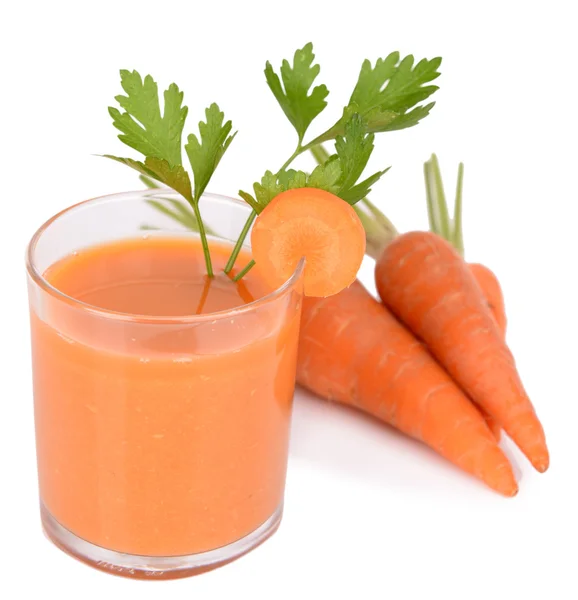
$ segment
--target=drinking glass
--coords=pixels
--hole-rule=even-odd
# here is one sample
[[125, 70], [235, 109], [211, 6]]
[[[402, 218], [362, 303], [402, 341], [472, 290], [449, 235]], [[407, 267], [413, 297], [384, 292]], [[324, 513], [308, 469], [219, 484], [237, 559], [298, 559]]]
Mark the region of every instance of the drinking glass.
[[[273, 292], [243, 306], [210, 314], [172, 317], [136, 315], [111, 311], [76, 300], [53, 286], [44, 276], [47, 269], [62, 259], [96, 245], [140, 237], [197, 236], [187, 220], [181, 225], [152, 205], [156, 203], [190, 212], [188, 205], [172, 191], [146, 190], [92, 199], [72, 207], [53, 217], [36, 232], [28, 246], [27, 263], [31, 324], [36, 439], [41, 517], [45, 532], [58, 547], [93, 566], [122, 575], [147, 578], [168, 578], [184, 576], [224, 564], [250, 550], [276, 531], [282, 514], [302, 296], [302, 263], [287, 282]], [[236, 242], [250, 210], [242, 201], [206, 193], [199, 204], [203, 219], [213, 238], [224, 242]]]

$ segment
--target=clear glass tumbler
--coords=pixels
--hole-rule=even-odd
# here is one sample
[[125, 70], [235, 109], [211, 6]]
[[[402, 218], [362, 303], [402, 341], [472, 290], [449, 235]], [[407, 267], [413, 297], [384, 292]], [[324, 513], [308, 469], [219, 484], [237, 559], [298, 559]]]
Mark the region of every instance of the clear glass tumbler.
[[[264, 541], [278, 527], [282, 512], [302, 294], [302, 264], [283, 286], [266, 296], [235, 309], [183, 317], [149, 317], [105, 310], [74, 299], [51, 285], [43, 276], [47, 269], [62, 258], [105, 242], [158, 235], [196, 236], [186, 219], [181, 225], [151, 206], [151, 201], [171, 202], [171, 208], [189, 208], [174, 192], [147, 190], [92, 199], [61, 212], [41, 227], [30, 242], [27, 257], [31, 322], [36, 439], [42, 522], [46, 534], [60, 548], [91, 565], [121, 575], [149, 578], [169, 578], [189, 575], [229, 562]], [[217, 240], [236, 241], [250, 211], [245, 204], [230, 198], [206, 194], [199, 205], [206, 225]]]

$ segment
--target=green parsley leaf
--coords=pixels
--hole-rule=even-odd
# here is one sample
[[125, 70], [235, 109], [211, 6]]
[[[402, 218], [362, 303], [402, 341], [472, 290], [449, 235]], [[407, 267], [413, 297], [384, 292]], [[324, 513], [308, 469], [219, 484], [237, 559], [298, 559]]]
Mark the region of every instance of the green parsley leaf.
[[104, 154], [103, 157], [108, 158], [115, 161], [128, 166], [139, 172], [140, 174], [152, 179], [157, 179], [156, 175], [150, 170], [145, 166], [144, 162], [136, 160], [129, 158], [119, 157], [112, 155]]
[[339, 188], [338, 183], [342, 173], [340, 162], [334, 154], [324, 163], [316, 166], [312, 173], [309, 176], [307, 180], [307, 187], [311, 187], [325, 190], [332, 193], [337, 194]]
[[250, 194], [239, 189], [239, 195], [253, 210], [257, 215], [261, 212], [264, 207], [260, 206], [254, 197]]
[[236, 133], [229, 135], [232, 129], [232, 124], [230, 120], [224, 123], [224, 113], [219, 110], [218, 104], [214, 103], [205, 111], [206, 122], [201, 121], [199, 125], [200, 141], [195, 134], [190, 134], [185, 148], [194, 174], [194, 198], [197, 203], [200, 199], [225, 152], [235, 137]]
[[159, 187], [156, 182], [156, 181], [151, 178], [146, 176], [147, 175], [141, 175], [140, 174], [139, 179], [148, 189], [158, 189]]
[[267, 170], [260, 182], [255, 183], [254, 186], [255, 198], [260, 206], [264, 207], [275, 197], [287, 189], [278, 181], [278, 176]]
[[302, 171], [297, 171], [293, 169], [288, 169], [290, 170], [280, 172], [277, 177], [279, 184], [284, 190], [301, 188], [307, 186], [307, 174]]
[[162, 182], [169, 187], [180, 193], [183, 197], [189, 201], [193, 200], [191, 185], [189, 175], [182, 165], [170, 166], [166, 160], [161, 160], [157, 158], [147, 157], [145, 161], [145, 165], [155, 176], [157, 180]]
[[383, 114], [391, 114], [389, 110], [384, 113], [377, 111], [368, 115], [368, 120], [371, 130], [377, 132], [401, 130], [407, 128], [415, 126], [424, 118], [428, 115], [436, 102], [431, 102], [426, 105], [417, 107], [410, 111], [403, 114], [396, 114], [395, 118], [384, 123]]
[[382, 88], [389, 79], [395, 74], [399, 57], [399, 52], [393, 52], [384, 59], [379, 58], [372, 69], [371, 62], [367, 59], [363, 61], [356, 85], [350, 99], [349, 105], [355, 104], [358, 111], [365, 112], [381, 106], [384, 100]]
[[419, 105], [439, 88], [434, 85], [424, 85], [440, 76], [438, 69], [441, 63], [441, 58], [423, 59], [414, 66], [414, 59], [411, 54], [400, 60], [399, 52], [394, 52], [383, 59], [378, 59], [373, 67], [369, 59], [363, 62], [357, 82], [348, 104], [343, 111], [342, 117], [329, 129], [307, 144], [307, 149], [344, 134], [346, 125], [353, 114], [358, 113], [365, 119], [368, 133], [374, 133], [404, 129], [415, 125], [429, 113], [435, 104]]
[[381, 171], [377, 172], [358, 184], [348, 189], [339, 192], [339, 196], [344, 200], [350, 204], [353, 205], [366, 197], [371, 192], [371, 186], [377, 182], [389, 169], [389, 167]]
[[[345, 125], [345, 136], [337, 136], [335, 144], [336, 154], [329, 157], [315, 169], [309, 179], [308, 186], [313, 187], [320, 187], [333, 193], [349, 203], [354, 204], [363, 198], [373, 185], [387, 170], [380, 171], [358, 184], [356, 184], [366, 167], [374, 147], [374, 133], [367, 133], [367, 123], [359, 114], [353, 113]], [[312, 185], [316, 171], [321, 168], [325, 170], [333, 169], [333, 174], [337, 176], [331, 181], [329, 186], [319, 185]]]
[[105, 157], [116, 161], [126, 165], [136, 170], [143, 176], [160, 182], [180, 193], [184, 198], [191, 202], [193, 198], [191, 188], [191, 184], [189, 176], [185, 169], [180, 165], [171, 167], [167, 161], [156, 158], [147, 157], [144, 162], [135, 160], [130, 158], [117, 157], [112, 155], [102, 155]]
[[[379, 108], [375, 108], [366, 113], [364, 117], [366, 121], [368, 130], [374, 133], [389, 131], [394, 128], [395, 125], [400, 122], [400, 118], [405, 116], [390, 110], [383, 110]], [[359, 108], [354, 103], [348, 107], [348, 108], [351, 113], [359, 112]]]
[[172, 166], [181, 165], [181, 140], [188, 109], [182, 105], [184, 95], [175, 84], [171, 84], [164, 94], [164, 111], [161, 115], [157, 84], [149, 74], [143, 81], [138, 71], [121, 70], [121, 84], [127, 96], [120, 95], [115, 98], [125, 112], [121, 113], [117, 108], [108, 107], [115, 127], [120, 130], [119, 139], [145, 156], [165, 160]]
[[265, 74], [267, 83], [287, 117], [297, 131], [300, 144], [310, 124], [323, 110], [327, 104], [325, 99], [329, 93], [325, 85], [316, 86], [309, 94], [309, 91], [320, 71], [319, 65], [313, 65], [314, 57], [312, 43], [308, 43], [303, 48], [295, 51], [292, 67], [286, 59], [282, 62], [281, 71], [282, 85], [280, 79], [269, 62], [266, 63]]
[[308, 187], [307, 183], [308, 177], [306, 173], [292, 169], [275, 174], [267, 170], [259, 182], [254, 183], [253, 187], [254, 191], [254, 196], [241, 190], [239, 191], [239, 195], [250, 205], [257, 214], [260, 214], [265, 207], [279, 194], [290, 189]]
[[374, 147], [374, 133], [367, 134], [367, 126], [362, 117], [358, 114], [353, 114], [345, 126], [345, 136], [337, 136], [335, 144], [336, 152], [340, 165], [342, 174], [339, 182], [340, 186], [338, 194], [353, 187], [363, 172], [367, 164]]
[[434, 85], [425, 85], [440, 76], [438, 69], [441, 63], [441, 58], [423, 59], [414, 66], [414, 58], [411, 54], [401, 60], [398, 52], [394, 52], [384, 59], [378, 59], [373, 68], [369, 60], [364, 61], [354, 90], [348, 104], [366, 118], [369, 132], [387, 131], [412, 126], [429, 113], [433, 104], [423, 109], [410, 113], [411, 118], [399, 119], [409, 110], [433, 94], [439, 88]]

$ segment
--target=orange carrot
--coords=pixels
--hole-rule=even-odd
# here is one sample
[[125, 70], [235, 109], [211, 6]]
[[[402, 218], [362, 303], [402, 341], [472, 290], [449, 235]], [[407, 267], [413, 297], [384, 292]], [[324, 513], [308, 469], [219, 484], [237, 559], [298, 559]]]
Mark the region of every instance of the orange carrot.
[[501, 287], [495, 274], [487, 267], [478, 263], [469, 263], [469, 267], [484, 295], [486, 299], [491, 312], [498, 325], [501, 332], [505, 336], [507, 323], [504, 299]]
[[280, 286], [291, 276], [300, 260], [305, 257], [306, 261], [304, 273], [304, 293], [309, 296], [323, 297], [332, 295], [350, 285], [355, 279], [365, 252], [365, 233], [362, 223], [351, 205], [331, 193], [316, 188], [302, 188], [285, 191], [274, 198], [257, 218], [253, 227], [251, 238], [253, 255], [263, 277], [274, 287]]
[[549, 467], [549, 457], [543, 429], [518, 375], [513, 358], [484, 301], [472, 273], [450, 243], [435, 234], [428, 232], [412, 232], [401, 235], [386, 248], [376, 265], [376, 285], [382, 301], [427, 345], [429, 349], [466, 393], [501, 425], [538, 471], [543, 472]]
[[518, 488], [510, 465], [487, 426], [480, 413], [428, 351], [384, 306], [376, 301], [357, 280], [351, 287], [330, 298], [304, 298], [297, 377], [300, 384], [323, 397], [363, 410], [428, 445], [451, 462], [480, 479], [493, 489], [507, 496], [515, 496]]

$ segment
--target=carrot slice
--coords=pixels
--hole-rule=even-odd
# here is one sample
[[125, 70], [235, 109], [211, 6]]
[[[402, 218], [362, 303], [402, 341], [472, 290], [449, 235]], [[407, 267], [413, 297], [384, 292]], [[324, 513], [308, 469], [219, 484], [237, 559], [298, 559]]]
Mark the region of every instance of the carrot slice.
[[278, 287], [290, 278], [302, 257], [306, 259], [304, 274], [304, 292], [306, 296], [325, 297], [335, 294], [352, 284], [355, 279], [365, 252], [365, 233], [362, 224], [354, 210], [347, 202], [328, 192], [313, 188], [300, 188], [282, 192], [270, 202], [257, 218], [253, 227], [251, 238], [253, 256], [263, 277], [271, 286]]

